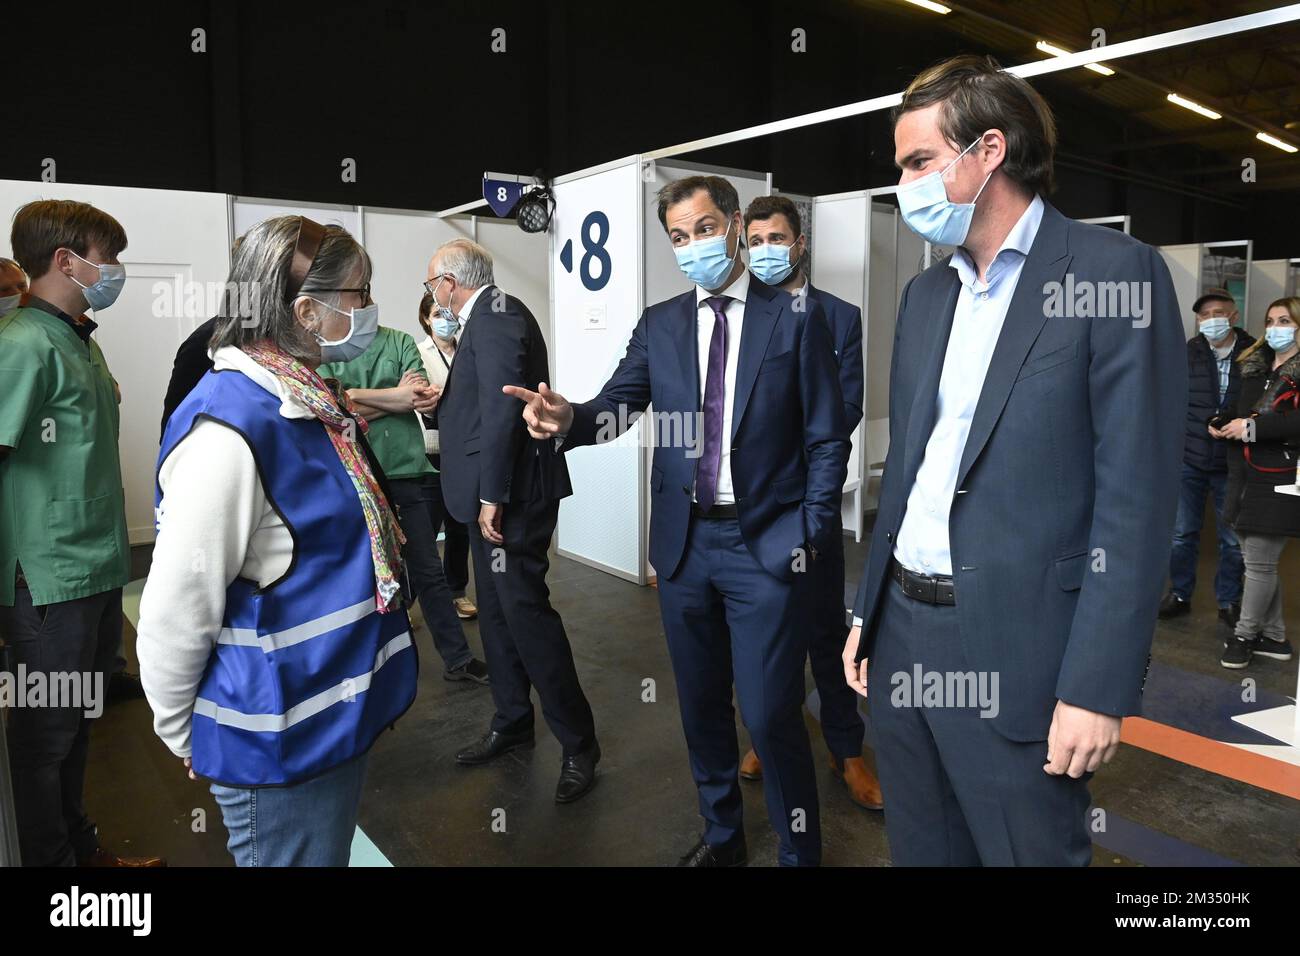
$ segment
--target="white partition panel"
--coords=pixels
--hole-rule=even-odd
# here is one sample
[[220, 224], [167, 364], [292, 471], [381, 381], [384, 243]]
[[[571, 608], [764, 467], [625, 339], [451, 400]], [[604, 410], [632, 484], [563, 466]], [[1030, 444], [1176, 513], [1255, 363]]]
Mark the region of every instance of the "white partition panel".
[[[150, 543], [154, 536], [154, 475], [160, 437], [162, 405], [176, 349], [184, 338], [210, 316], [217, 289], [223, 287], [229, 266], [228, 202], [225, 194], [0, 180], [0, 218], [8, 224], [19, 206], [35, 199], [70, 199], [89, 203], [113, 215], [127, 231], [129, 245], [120, 257], [128, 276], [122, 295], [112, 307], [92, 316], [100, 325], [95, 335], [122, 393], [120, 448], [129, 538], [132, 544]], [[7, 228], [0, 246], [5, 256], [12, 255]]]
[[1250, 292], [1251, 312], [1242, 316], [1244, 326], [1248, 332], [1257, 337], [1263, 334], [1268, 304], [1286, 295], [1288, 276], [1290, 265], [1288, 259], [1252, 261], [1250, 275]]
[[1202, 246], [1198, 243], [1162, 246], [1157, 249], [1169, 268], [1184, 325], [1185, 337], [1189, 339], [1196, 333], [1196, 322], [1191, 308], [1201, 291]]
[[523, 302], [535, 316], [541, 326], [550, 354], [552, 373], [555, 369], [554, 341], [549, 301], [549, 242], [547, 233], [525, 233], [518, 226], [515, 220], [478, 217], [473, 224], [476, 240], [490, 252], [493, 258], [495, 279], [500, 287]]
[[270, 218], [291, 215], [302, 215], [324, 225], [340, 225], [364, 244], [362, 217], [358, 207], [339, 204], [317, 203], [236, 196], [231, 198], [231, 239], [243, 235], [251, 226]]
[[[555, 388], [573, 401], [593, 398], [619, 362], [642, 309], [641, 210], [640, 164], [636, 156], [554, 180], [556, 209], [550, 230], [550, 288]], [[574, 451], [566, 457], [575, 494], [561, 502], [556, 545], [558, 553], [641, 584], [646, 583], [648, 571], [645, 555], [645, 471], [640, 446], [641, 423], [636, 424], [618, 441]]]

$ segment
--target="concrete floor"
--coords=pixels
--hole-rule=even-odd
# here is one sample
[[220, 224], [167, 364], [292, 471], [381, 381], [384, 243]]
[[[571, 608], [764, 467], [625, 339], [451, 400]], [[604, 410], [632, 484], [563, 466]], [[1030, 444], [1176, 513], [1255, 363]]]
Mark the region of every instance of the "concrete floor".
[[[393, 865], [667, 865], [692, 845], [701, 828], [654, 589], [638, 587], [564, 558], [555, 558], [550, 578], [554, 604], [566, 622], [582, 682], [595, 711], [603, 755], [597, 789], [574, 805], [560, 806], [552, 802], [561, 750], [540, 719], [537, 746], [478, 769], [455, 766], [452, 755], [486, 729], [493, 710], [488, 689], [444, 681], [426, 629], [415, 632], [423, 664], [417, 700], [406, 716], [373, 748], [359, 826]], [[1133, 845], [1172, 844], [1201, 862], [1300, 865], [1300, 803], [1284, 796], [1127, 745], [1092, 782], [1093, 802], [1143, 838]], [[219, 812], [205, 785], [188, 781], [180, 764], [153, 735], [147, 703], [139, 700], [109, 708], [94, 733], [86, 799], [106, 845], [120, 853], [163, 854], [174, 865], [231, 865]], [[1245, 674], [1221, 669], [1213, 598], [1204, 584], [1212, 579], [1214, 557], [1203, 547], [1201, 581], [1190, 616], [1158, 625], [1153, 660], [1230, 685], [1252, 676], [1262, 691], [1294, 695], [1296, 662], [1257, 661]], [[857, 808], [827, 770], [828, 754], [815, 723], [805, 710], [818, 768], [826, 865], [888, 865], [889, 859], [882, 815]], [[746, 825], [751, 865], [776, 865], [776, 842], [767, 822], [761, 784], [745, 783]], [[1101, 846], [1093, 848], [1096, 865], [1135, 865], [1134, 858]], [[847, 543], [851, 589], [866, 555], [867, 543]], [[1292, 635], [1300, 635], [1300, 588], [1285, 595]], [[1300, 572], [1300, 546], [1284, 554], [1284, 579], [1294, 582]], [[134, 578], [148, 571], [148, 549], [136, 549]], [[643, 702], [643, 680], [655, 681], [656, 702]], [[476, 622], [467, 623], [471, 644], [479, 648]]]

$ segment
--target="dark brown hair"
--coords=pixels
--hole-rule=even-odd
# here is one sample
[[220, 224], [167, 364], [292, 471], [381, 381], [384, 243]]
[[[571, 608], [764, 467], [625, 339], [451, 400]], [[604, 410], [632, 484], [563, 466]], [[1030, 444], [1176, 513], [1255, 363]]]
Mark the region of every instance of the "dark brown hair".
[[919, 74], [905, 90], [901, 103], [891, 111], [894, 124], [905, 113], [940, 103], [939, 128], [946, 140], [957, 149], [964, 149], [991, 128], [1003, 131], [1007, 145], [1006, 157], [1000, 168], [1013, 180], [1032, 192], [1047, 196], [1054, 188], [1055, 124], [1050, 107], [1026, 80], [1005, 72], [993, 57], [965, 54], [937, 63]]
[[426, 333], [432, 336], [432, 330], [429, 318], [433, 306], [434, 298], [432, 293], [426, 291], [421, 299], [419, 306], [418, 321], [420, 325]]
[[711, 200], [729, 221], [739, 209], [739, 199], [737, 191], [731, 182], [722, 177], [697, 175], [688, 177], [670, 182], [660, 189], [657, 195], [658, 201], [658, 217], [667, 232], [666, 211], [673, 205], [691, 198], [700, 190], [707, 191]]
[[94, 247], [108, 259], [114, 258], [127, 247], [127, 236], [119, 222], [110, 215], [88, 204], [70, 200], [38, 200], [22, 205], [14, 215], [11, 233], [11, 245], [14, 257], [33, 281], [48, 272], [55, 250], [66, 247], [83, 258]]
[[744, 225], [746, 229], [755, 220], [767, 220], [776, 215], [784, 215], [792, 230], [792, 238], [797, 239], [802, 233], [801, 217], [795, 203], [786, 196], [773, 195], [771, 196], [760, 196], [751, 201], [744, 214]]

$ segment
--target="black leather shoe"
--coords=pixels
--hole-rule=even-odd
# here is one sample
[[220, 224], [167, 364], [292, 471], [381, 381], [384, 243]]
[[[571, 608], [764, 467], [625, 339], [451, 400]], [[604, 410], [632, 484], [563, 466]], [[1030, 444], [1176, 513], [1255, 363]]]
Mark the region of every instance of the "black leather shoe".
[[737, 867], [747, 865], [747, 847], [743, 835], [729, 845], [711, 846], [705, 843], [703, 838], [684, 856], [677, 863], [677, 867]]
[[566, 803], [575, 801], [591, 790], [596, 783], [596, 766], [601, 757], [600, 745], [596, 743], [585, 752], [564, 758], [555, 796], [556, 803]]
[[456, 753], [456, 761], [461, 764], [474, 765], [485, 763], [518, 748], [534, 746], [534, 733], [530, 730], [516, 734], [507, 734], [491, 731], [473, 744]]
[[1168, 619], [1191, 613], [1190, 601], [1184, 600], [1169, 591], [1159, 604], [1158, 615], [1159, 619]]

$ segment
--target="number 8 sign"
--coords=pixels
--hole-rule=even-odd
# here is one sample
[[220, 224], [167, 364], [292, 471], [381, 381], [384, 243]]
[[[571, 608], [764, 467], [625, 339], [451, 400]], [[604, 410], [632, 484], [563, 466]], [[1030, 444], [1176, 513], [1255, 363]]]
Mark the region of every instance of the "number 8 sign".
[[[602, 211], [594, 210], [584, 218], [579, 232], [579, 236], [584, 252], [579, 262], [579, 276], [584, 287], [591, 292], [599, 291], [607, 285], [611, 277], [612, 261], [605, 246], [609, 236], [610, 228], [608, 216]], [[560, 260], [567, 273], [573, 271], [573, 239], [568, 239], [561, 251]], [[593, 275], [593, 262], [599, 263], [599, 275]]]

